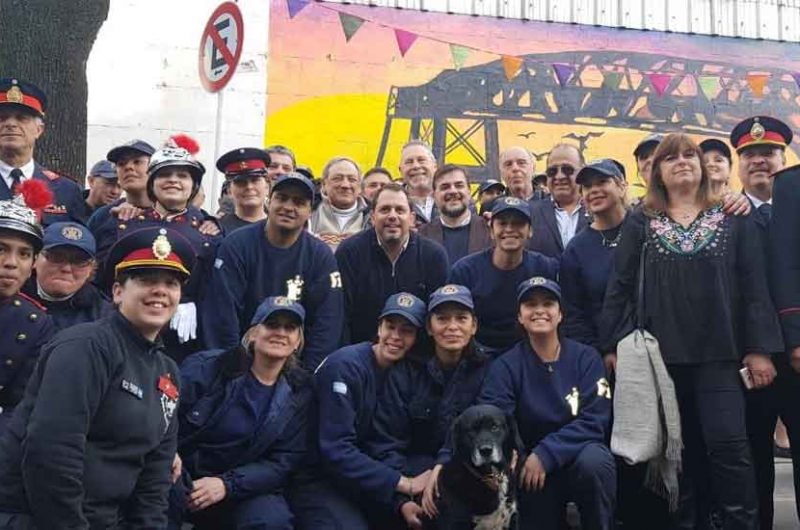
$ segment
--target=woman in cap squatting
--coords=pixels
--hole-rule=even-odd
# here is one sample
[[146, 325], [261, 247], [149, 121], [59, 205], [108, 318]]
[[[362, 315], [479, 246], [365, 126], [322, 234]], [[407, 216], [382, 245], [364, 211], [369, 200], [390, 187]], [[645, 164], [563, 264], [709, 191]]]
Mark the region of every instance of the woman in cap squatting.
[[342, 348], [330, 354], [317, 369], [315, 379], [318, 404], [318, 432], [311, 437], [318, 442], [320, 466], [309, 459], [308, 479], [296, 484], [291, 495], [292, 508], [297, 518], [296, 527], [301, 530], [339, 529], [344, 530], [365, 530], [370, 527], [385, 528], [390, 524], [395, 493], [420, 494], [430, 473], [415, 477], [408, 476], [376, 459], [367, 452], [367, 441], [371, 433], [376, 405], [384, 390], [386, 377], [414, 346], [425, 320], [426, 306], [417, 296], [402, 292], [388, 297], [379, 316], [377, 338], [374, 342], [362, 342]]
[[182, 397], [178, 413], [179, 429], [179, 454], [183, 462], [183, 477], [175, 484], [170, 500], [170, 528], [180, 529], [185, 517], [197, 529], [293, 529], [292, 516], [283, 494], [290, 475], [307, 454], [309, 411], [312, 395], [311, 377], [298, 365], [297, 356], [303, 345], [304, 307], [284, 297], [267, 297], [258, 308], [240, 345], [230, 350], [215, 350], [193, 354], [181, 366]]
[[611, 422], [611, 393], [601, 358], [594, 348], [560, 336], [558, 326], [563, 320], [561, 289], [557, 283], [543, 277], [534, 277], [521, 283], [518, 288], [518, 321], [525, 331], [525, 338], [494, 361], [485, 380], [478, 402], [492, 404], [515, 418], [527, 457], [520, 463], [519, 526], [521, 530], [557, 530], [566, 501], [574, 501], [579, 508], [583, 530], [609, 530], [614, 527], [613, 512], [616, 488], [615, 462], [606, 444]]
[[149, 228], [129, 233], [112, 247], [108, 259], [114, 274], [112, 292], [117, 311], [98, 321], [67, 328], [45, 347], [6, 435], [0, 441], [0, 529], [118, 528], [143, 529], [165, 528], [168, 492], [177, 444], [178, 425], [174, 418], [179, 396], [177, 366], [165, 353], [158, 334], [176, 311], [184, 281], [189, 277], [195, 258], [190, 244], [181, 235], [166, 228]]

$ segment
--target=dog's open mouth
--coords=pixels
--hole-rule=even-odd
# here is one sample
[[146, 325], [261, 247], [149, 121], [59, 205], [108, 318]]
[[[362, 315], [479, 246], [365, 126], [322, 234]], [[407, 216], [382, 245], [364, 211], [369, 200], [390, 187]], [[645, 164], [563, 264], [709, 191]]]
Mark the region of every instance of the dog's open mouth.
[[488, 487], [494, 491], [498, 491], [500, 487], [501, 483], [503, 479], [503, 473], [495, 469], [491, 469], [491, 471], [482, 475], [481, 479], [484, 484]]

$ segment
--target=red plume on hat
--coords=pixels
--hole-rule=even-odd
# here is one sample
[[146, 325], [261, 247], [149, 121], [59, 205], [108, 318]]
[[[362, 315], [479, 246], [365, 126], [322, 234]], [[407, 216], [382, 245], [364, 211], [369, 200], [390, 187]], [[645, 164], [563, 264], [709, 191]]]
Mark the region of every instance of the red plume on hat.
[[194, 139], [188, 135], [184, 134], [177, 134], [170, 137], [170, 142], [172, 143], [177, 147], [183, 148], [191, 154], [195, 155], [199, 152], [200, 148], [199, 143]]
[[41, 217], [42, 210], [53, 202], [53, 194], [47, 183], [36, 179], [29, 179], [18, 184], [15, 190], [21, 195], [27, 207], [35, 211], [38, 217]]

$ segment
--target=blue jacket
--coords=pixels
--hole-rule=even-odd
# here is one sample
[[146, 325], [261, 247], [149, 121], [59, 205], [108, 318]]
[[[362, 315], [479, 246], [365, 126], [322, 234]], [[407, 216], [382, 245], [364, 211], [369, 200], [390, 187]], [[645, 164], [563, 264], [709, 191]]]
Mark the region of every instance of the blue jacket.
[[400, 472], [373, 458], [366, 451], [366, 442], [371, 435], [376, 404], [383, 391], [386, 373], [377, 364], [371, 343], [363, 342], [342, 348], [328, 356], [319, 367], [315, 376], [315, 383], [319, 408], [319, 430], [318, 434], [320, 455], [331, 478], [336, 482], [341, 483], [387, 506], [392, 502], [395, 488], [401, 477]]
[[615, 249], [603, 245], [603, 238], [600, 232], [590, 227], [580, 232], [570, 241], [561, 258], [560, 276], [565, 316], [565, 321], [562, 328], [564, 335], [574, 340], [599, 348], [600, 319], [607, 285], [611, 274]]
[[[32, 178], [45, 182], [53, 193], [53, 203], [44, 208], [42, 215], [42, 225], [47, 226], [56, 222], [72, 221], [85, 224], [85, 209], [83, 196], [80, 186], [73, 180], [46, 169], [35, 162]], [[11, 198], [12, 194], [4, 179], [0, 179], [0, 200], [7, 200]]]
[[[287, 369], [275, 383], [272, 398], [265, 414], [257, 420], [254, 430], [245, 437], [229, 439], [217, 430], [220, 420], [230, 408], [249, 369], [241, 364], [243, 352], [240, 347], [232, 350], [214, 350], [197, 353], [187, 358], [181, 367], [182, 394], [179, 409], [179, 450], [184, 466], [192, 477], [219, 476], [225, 484], [228, 498], [238, 500], [260, 494], [276, 492], [284, 487], [290, 474], [301, 463], [307, 452], [309, 407], [313, 393], [310, 377], [300, 367]], [[224, 439], [225, 443], [216, 443], [208, 438], [213, 434], [213, 439]]]
[[560, 358], [553, 363], [543, 363], [526, 340], [520, 342], [492, 363], [478, 402], [493, 404], [515, 418], [524, 447], [538, 456], [548, 474], [571, 463], [588, 443], [605, 443], [610, 428], [611, 412], [611, 393], [601, 358], [595, 349], [569, 339], [562, 339]]
[[80, 323], [92, 322], [109, 315], [113, 312], [114, 307], [110, 300], [91, 283], [87, 283], [67, 300], [52, 301], [41, 298], [38, 293], [36, 280], [34, 275], [23, 287], [24, 292], [46, 309], [55, 326], [57, 332]]
[[211, 283], [201, 310], [205, 345], [211, 348], [231, 348], [236, 346], [247, 329], [258, 305], [268, 296], [287, 296], [296, 298], [306, 310], [305, 328], [305, 346], [302, 363], [309, 371], [313, 371], [326, 356], [338, 347], [342, 329], [343, 313], [341, 282], [333, 254], [326, 244], [304, 231], [290, 248], [284, 249], [271, 246], [265, 235], [265, 220], [235, 230], [225, 237], [219, 248], [211, 276]]
[[[562, 241], [555, 212], [555, 204], [552, 199], [548, 198], [531, 200], [530, 203], [532, 219], [533, 235], [528, 245], [529, 249], [554, 258], [559, 258], [564, 250], [564, 245]], [[575, 235], [581, 232], [589, 223], [589, 218], [584, 205], [582, 205], [576, 229]]]
[[53, 322], [44, 307], [26, 295], [20, 293], [0, 302], [0, 431], [11, 416], [14, 408], [22, 398], [27, 383], [39, 358], [40, 350], [53, 336], [56, 331]]
[[559, 263], [557, 259], [544, 256], [538, 252], [524, 251], [523, 262], [515, 269], [510, 271], [500, 270], [492, 264], [492, 248], [470, 255], [460, 260], [453, 266], [448, 282], [465, 286], [470, 289], [475, 305], [476, 314], [480, 323], [476, 337], [479, 343], [491, 350], [498, 353], [506, 350], [521, 338], [517, 328], [517, 315], [516, 292], [518, 284], [534, 276], [542, 276], [558, 281]]
[[490, 357], [481, 351], [475, 351], [471, 357], [462, 359], [447, 380], [440, 364], [434, 356], [426, 360], [408, 359], [393, 368], [388, 375], [384, 394], [378, 403], [374, 423], [374, 433], [370, 440], [369, 450], [375, 457], [391, 467], [407, 474], [417, 475], [426, 469], [409, 469], [408, 460], [418, 456], [432, 466], [444, 445], [453, 420], [476, 401], [489, 366]]
[[386, 300], [390, 295], [403, 291], [413, 294], [426, 302], [430, 294], [445, 283], [449, 268], [447, 255], [442, 245], [411, 232], [407, 246], [393, 265], [380, 245], [374, 229], [368, 229], [350, 237], [341, 243], [335, 254], [341, 275], [345, 298], [345, 310], [346, 314], [344, 343], [354, 343], [373, 339], [376, 333], [378, 317]]

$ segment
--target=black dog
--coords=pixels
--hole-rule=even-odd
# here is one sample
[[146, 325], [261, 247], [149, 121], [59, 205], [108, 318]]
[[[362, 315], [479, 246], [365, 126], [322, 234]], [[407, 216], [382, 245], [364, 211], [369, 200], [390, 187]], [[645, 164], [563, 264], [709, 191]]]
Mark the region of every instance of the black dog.
[[514, 419], [505, 415], [499, 408], [491, 405], [476, 405], [465, 410], [454, 422], [452, 429], [453, 458], [443, 468], [439, 477], [439, 487], [440, 497], [437, 502], [439, 515], [436, 520], [436, 527], [440, 530], [508, 530], [517, 528], [516, 488], [518, 477], [512, 468], [515, 450], [519, 456], [520, 443]]

